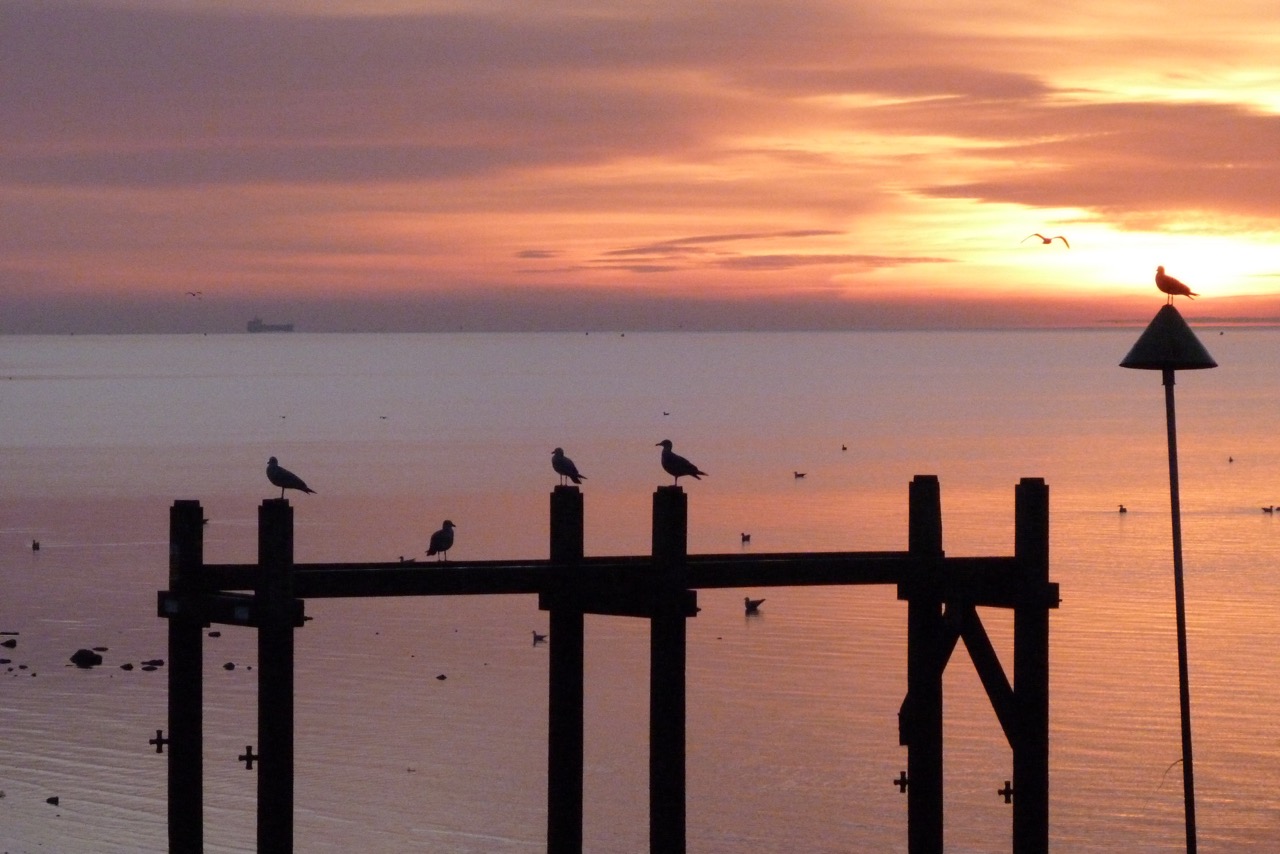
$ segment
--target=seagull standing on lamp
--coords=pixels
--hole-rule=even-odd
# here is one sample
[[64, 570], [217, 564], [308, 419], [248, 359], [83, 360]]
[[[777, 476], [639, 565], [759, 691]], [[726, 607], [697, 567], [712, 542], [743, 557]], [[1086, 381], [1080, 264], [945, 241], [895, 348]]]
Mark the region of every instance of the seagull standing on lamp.
[[1173, 559], [1178, 650], [1186, 844], [1188, 854], [1196, 853], [1196, 838], [1191, 726], [1181, 532], [1179, 484], [1177, 460], [1174, 378], [1175, 371], [1213, 368], [1218, 366], [1171, 303], [1174, 295], [1193, 296], [1189, 288], [1165, 274], [1163, 267], [1158, 267], [1156, 284], [1169, 298], [1121, 363], [1120, 367], [1161, 371], [1165, 390], [1172, 525]]

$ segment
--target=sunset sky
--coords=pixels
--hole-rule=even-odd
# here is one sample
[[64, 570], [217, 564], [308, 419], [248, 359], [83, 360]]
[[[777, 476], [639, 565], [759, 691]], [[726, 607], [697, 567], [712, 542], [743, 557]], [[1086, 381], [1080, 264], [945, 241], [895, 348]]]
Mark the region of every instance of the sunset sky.
[[[1191, 323], [1224, 318], [1280, 318], [1280, 21], [1274, 0], [1090, 0], [1062, 5], [973, 0], [754, 0], [0, 0], [0, 332], [236, 331], [254, 314], [309, 330], [866, 328], [1067, 325], [1150, 318], [1165, 300], [1152, 283], [1158, 263], [1203, 295], [1178, 306]], [[1067, 237], [1044, 246], [1031, 232]]]

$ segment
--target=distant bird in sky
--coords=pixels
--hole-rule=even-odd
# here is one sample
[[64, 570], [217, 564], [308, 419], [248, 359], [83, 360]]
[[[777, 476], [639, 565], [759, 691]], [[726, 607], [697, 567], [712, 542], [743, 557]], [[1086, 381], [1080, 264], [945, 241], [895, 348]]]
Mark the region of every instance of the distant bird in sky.
[[1184, 295], [1191, 299], [1200, 295], [1194, 292], [1186, 285], [1176, 278], [1166, 274], [1163, 266], [1157, 266], [1155, 281], [1159, 290], [1168, 295], [1167, 304], [1172, 304], [1174, 295]]
[[1052, 237], [1047, 237], [1039, 233], [1032, 233], [1019, 242], [1023, 242], [1033, 237], [1039, 238], [1042, 243], [1046, 245], [1051, 244], [1053, 240], [1061, 240], [1067, 248], [1071, 247], [1066, 237], [1061, 235], [1056, 235]]
[[454, 523], [447, 519], [442, 523], [442, 527], [431, 535], [427, 551], [428, 556], [438, 555], [438, 560], [447, 560], [447, 554], [454, 542]]
[[266, 472], [267, 477], [270, 483], [281, 488], [281, 498], [283, 499], [285, 489], [293, 489], [310, 494], [315, 494], [315, 490], [311, 489], [300, 477], [279, 465], [276, 457], [272, 456], [268, 461]]
[[187, 291], [186, 294], [193, 297], [198, 298], [202, 298], [202, 291]]
[[682, 456], [675, 454], [672, 450], [673, 443], [669, 439], [665, 439], [655, 445], [662, 447], [661, 464], [664, 470], [673, 476], [676, 486], [680, 476], [691, 476], [697, 479], [708, 474]]
[[556, 447], [552, 453], [552, 467], [559, 476], [561, 485], [565, 485], [565, 480], [569, 479], [576, 485], [587, 477], [581, 475], [573, 461], [565, 455], [562, 448]]
[[744, 597], [744, 606], [746, 614], [754, 614], [759, 613], [759, 606], [766, 600], [762, 598], [760, 599], [752, 599], [749, 597]]

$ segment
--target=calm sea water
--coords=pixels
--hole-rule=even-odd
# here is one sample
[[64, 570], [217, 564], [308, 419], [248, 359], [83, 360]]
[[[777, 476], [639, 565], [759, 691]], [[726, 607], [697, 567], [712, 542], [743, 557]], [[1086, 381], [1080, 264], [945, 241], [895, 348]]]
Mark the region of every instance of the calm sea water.
[[[587, 553], [641, 554], [648, 550], [650, 493], [665, 480], [654, 444], [665, 437], [711, 475], [690, 484], [690, 552], [734, 552], [747, 531], [754, 551], [905, 549], [908, 481], [917, 473], [940, 476], [948, 554], [1011, 554], [1014, 486], [1021, 476], [1045, 477], [1051, 488], [1052, 569], [1063, 603], [1051, 617], [1051, 835], [1055, 851], [1179, 851], [1184, 842], [1164, 403], [1158, 373], [1118, 369], [1138, 330], [970, 333], [463, 335], [273, 335], [0, 338], [0, 631], [17, 632], [0, 675], [0, 851], [95, 853], [165, 851], [165, 759], [146, 743], [165, 724], [165, 672], [118, 667], [167, 655], [154, 595], [167, 581], [167, 508], [175, 498], [199, 499], [207, 510], [206, 559], [219, 563], [253, 561], [257, 503], [273, 495], [262, 470], [272, 454], [319, 492], [295, 497], [298, 561], [421, 560], [426, 539], [446, 516], [458, 524], [454, 559], [545, 557], [551, 448], [562, 445], [585, 474]], [[530, 641], [548, 622], [531, 597], [308, 602], [312, 621], [297, 633], [297, 851], [538, 852], [544, 847], [547, 648]], [[897, 742], [897, 711], [905, 689], [905, 608], [889, 589], [771, 588], [759, 617], [744, 618], [740, 590], [704, 591], [689, 630], [689, 849], [692, 853], [906, 851], [906, 799], [891, 782], [907, 761]], [[1179, 374], [1177, 390], [1200, 850], [1273, 852], [1280, 843], [1280, 628], [1273, 605], [1280, 553], [1280, 522], [1259, 508], [1280, 503], [1276, 330], [1198, 330], [1221, 368]], [[647, 852], [647, 626], [639, 620], [587, 618], [586, 850]], [[254, 637], [226, 626], [206, 644], [206, 836], [210, 852], [254, 848], [254, 776], [235, 757], [256, 740]], [[995, 792], [1011, 774], [1011, 754], [962, 647], [946, 672], [946, 834], [948, 851], [1008, 851], [1011, 810]], [[1008, 615], [983, 614], [1007, 670], [1012, 664]], [[104, 667], [80, 671], [67, 663], [76, 648], [106, 646]]]

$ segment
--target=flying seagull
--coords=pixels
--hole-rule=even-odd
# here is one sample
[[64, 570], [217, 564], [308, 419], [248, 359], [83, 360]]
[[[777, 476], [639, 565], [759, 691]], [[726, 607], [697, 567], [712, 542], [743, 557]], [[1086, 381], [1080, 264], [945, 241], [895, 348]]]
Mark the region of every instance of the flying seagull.
[[708, 474], [685, 458], [672, 452], [672, 443], [670, 439], [665, 439], [655, 445], [662, 447], [661, 464], [664, 470], [669, 474], [673, 475], [674, 483], [678, 486], [678, 477], [687, 475], [699, 480], [701, 476]]
[[301, 478], [279, 465], [276, 457], [272, 456], [268, 461], [266, 472], [267, 477], [270, 483], [281, 488], [281, 498], [283, 499], [285, 489], [294, 489], [305, 493], [314, 494], [316, 490], [310, 489]]
[[573, 461], [565, 455], [562, 448], [556, 447], [552, 453], [552, 467], [559, 476], [561, 485], [565, 485], [565, 480], [569, 478], [575, 485], [587, 478], [581, 475]]
[[427, 556], [439, 555], [437, 560], [447, 560], [447, 553], [454, 543], [454, 523], [447, 519], [442, 523], [442, 527], [431, 535], [428, 548], [426, 552]]
[[752, 599], [749, 597], [744, 597], [744, 601], [745, 613], [750, 614], [754, 614], [759, 613], [759, 607], [766, 599]]
[[1034, 233], [1024, 238], [1019, 242], [1023, 242], [1033, 237], [1039, 238], [1042, 243], [1046, 245], [1051, 244], [1054, 239], [1061, 240], [1068, 249], [1070, 245], [1066, 237], [1061, 235], [1056, 235], [1052, 237], [1047, 237], [1039, 233]]
[[1186, 285], [1176, 278], [1165, 274], [1163, 266], [1157, 266], [1155, 281], [1159, 290], [1168, 295], [1167, 304], [1172, 304], [1174, 295], [1184, 295], [1191, 299], [1200, 295], [1191, 291], [1190, 287]]

